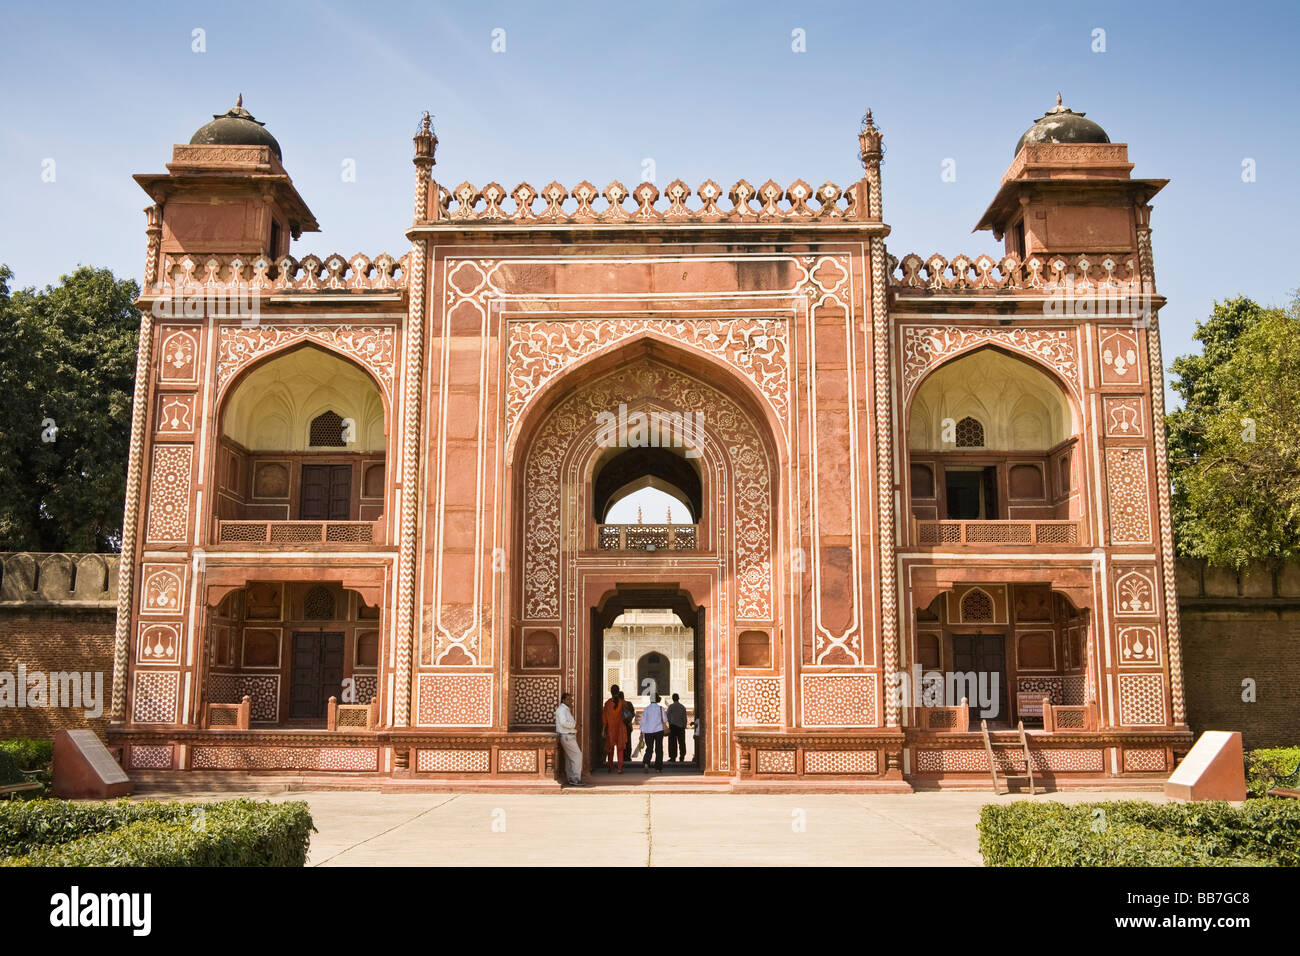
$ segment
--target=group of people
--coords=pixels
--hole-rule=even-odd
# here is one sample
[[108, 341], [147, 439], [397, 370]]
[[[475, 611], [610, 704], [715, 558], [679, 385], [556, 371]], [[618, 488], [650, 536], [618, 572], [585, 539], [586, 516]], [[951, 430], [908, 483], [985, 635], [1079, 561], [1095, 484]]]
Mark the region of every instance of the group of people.
[[[676, 693], [672, 694], [672, 702], [665, 708], [660, 702], [660, 695], [655, 693], [640, 714], [640, 730], [645, 748], [645, 755], [642, 762], [644, 772], [649, 773], [652, 757], [656, 772], [662, 772], [664, 760], [664, 736], [668, 737], [668, 759], [670, 763], [683, 763], [686, 757], [687, 710]], [[635, 706], [626, 698], [618, 686], [611, 686], [611, 696], [602, 709], [601, 727], [606, 769], [623, 773], [624, 762], [628, 759], [637, 714]], [[556, 731], [565, 755], [567, 782], [572, 786], [582, 786], [582, 753], [577, 741], [577, 723], [572, 711], [572, 693], [564, 692], [556, 712]], [[695, 756], [698, 764], [703, 727], [701, 718], [697, 716], [693, 723], [696, 740]]]
[[[655, 772], [662, 772], [664, 760], [664, 736], [668, 737], [669, 762], [680, 763], [685, 761], [686, 753], [685, 737], [687, 725], [687, 711], [676, 693], [672, 694], [672, 702], [665, 708], [658, 693], [653, 693], [651, 701], [643, 708], [640, 717], [640, 729], [645, 750], [642, 770], [649, 772], [653, 756]], [[625, 696], [616, 684], [610, 687], [611, 697], [605, 702], [602, 712], [602, 738], [604, 745], [606, 769], [613, 772], [616, 764], [618, 773], [623, 773], [623, 766], [628, 757], [633, 736], [633, 725], [637, 716], [635, 707]], [[696, 735], [701, 731], [697, 720]]]

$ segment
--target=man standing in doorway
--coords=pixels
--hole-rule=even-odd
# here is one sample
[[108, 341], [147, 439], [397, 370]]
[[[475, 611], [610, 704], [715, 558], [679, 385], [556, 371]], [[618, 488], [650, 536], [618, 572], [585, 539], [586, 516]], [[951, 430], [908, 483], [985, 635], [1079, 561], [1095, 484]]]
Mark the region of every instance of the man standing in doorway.
[[602, 725], [606, 767], [611, 773], [614, 769], [614, 753], [617, 749], [617, 759], [618, 773], [622, 773], [630, 736], [624, 725], [622, 715], [622, 696], [618, 686], [614, 685], [610, 687], [611, 697], [605, 704], [602, 711]]
[[668, 728], [668, 758], [670, 762], [679, 763], [685, 760], [685, 737], [687, 722], [687, 711], [685, 707], [680, 701], [678, 693], [673, 693], [672, 698], [672, 703], [666, 708]]
[[582, 777], [582, 752], [576, 740], [577, 724], [571, 709], [572, 695], [568, 692], [564, 692], [555, 713], [555, 727], [564, 753], [566, 768], [566, 778], [569, 786], [583, 786]]
[[659, 702], [660, 698], [658, 694], [654, 694], [651, 702], [645, 706], [641, 714], [641, 731], [646, 743], [646, 750], [643, 764], [644, 772], [649, 773], [652, 752], [655, 756], [655, 772], [662, 772], [663, 758], [664, 717], [664, 709]]
[[636, 715], [636, 706], [626, 699], [624, 693], [620, 690], [618, 695], [621, 705], [621, 714], [626, 730], [626, 741], [630, 754], [633, 743], [633, 726]]

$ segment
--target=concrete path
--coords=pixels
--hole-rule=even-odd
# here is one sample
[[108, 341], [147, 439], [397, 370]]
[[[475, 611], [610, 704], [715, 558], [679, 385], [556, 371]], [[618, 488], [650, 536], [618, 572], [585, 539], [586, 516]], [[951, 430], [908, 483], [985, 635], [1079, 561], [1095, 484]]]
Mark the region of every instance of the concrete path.
[[[1078, 802], [1127, 799], [1164, 800], [1160, 793], [1063, 793], [1031, 798], [974, 792], [926, 792], [902, 795], [804, 794], [781, 795], [565, 792], [560, 794], [384, 794], [349, 790], [274, 794], [270, 800], [306, 800], [319, 832], [313, 836], [308, 863], [314, 866], [426, 865], [569, 865], [688, 866], [917, 865], [980, 866], [976, 825], [982, 805], [1026, 799]], [[199, 799], [230, 798], [227, 794], [206, 794]]]

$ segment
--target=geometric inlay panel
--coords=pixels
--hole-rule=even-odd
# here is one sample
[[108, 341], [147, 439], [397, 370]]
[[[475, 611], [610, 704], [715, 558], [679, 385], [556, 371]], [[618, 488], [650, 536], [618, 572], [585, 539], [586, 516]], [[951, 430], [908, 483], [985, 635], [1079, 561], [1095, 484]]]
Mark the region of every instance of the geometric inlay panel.
[[[988, 759], [985, 750], [922, 750], [915, 753], [916, 773], [989, 772]], [[1049, 749], [1029, 751], [1036, 772], [1101, 772], [1104, 766], [1102, 749], [1078, 750]], [[994, 754], [1000, 772], [1025, 772], [1024, 752], [1009, 752], [1005, 750], [995, 750]]]
[[756, 772], [764, 774], [792, 774], [796, 772], [796, 750], [757, 750]]
[[173, 749], [171, 745], [132, 745], [129, 749], [129, 765], [131, 769], [156, 769], [171, 770], [173, 763]]
[[778, 725], [783, 723], [782, 692], [783, 678], [739, 678], [734, 679], [735, 695], [735, 722], [736, 726], [749, 725]]
[[1151, 541], [1151, 527], [1149, 501], [1151, 485], [1148, 479], [1146, 453], [1143, 448], [1113, 447], [1106, 448], [1106, 463], [1110, 521], [1111, 542], [1115, 544], [1145, 544]]
[[192, 750], [192, 766], [196, 769], [252, 770], [373, 771], [378, 771], [378, 750], [374, 748], [316, 748], [217, 746], [195, 745]]
[[132, 719], [134, 723], [176, 723], [177, 698], [179, 683], [179, 675], [175, 672], [148, 672], [136, 671], [133, 696]]
[[871, 750], [837, 751], [815, 750], [804, 750], [804, 771], [808, 774], [877, 774], [877, 751]]
[[561, 679], [558, 675], [549, 677], [511, 677], [511, 724], [552, 724], [559, 701], [560, 683]]
[[498, 771], [502, 773], [537, 773], [537, 750], [500, 750], [497, 755]]
[[421, 726], [491, 726], [493, 707], [493, 674], [418, 674], [417, 713], [417, 724]]
[[187, 539], [190, 509], [191, 475], [193, 445], [155, 445], [149, 478], [147, 539], [151, 541], [184, 543]]
[[1123, 764], [1125, 772], [1163, 772], [1167, 769], [1166, 752], [1162, 749], [1125, 749]]
[[825, 675], [803, 674], [801, 695], [802, 727], [877, 727], [876, 681], [874, 675]]
[[1122, 674], [1118, 676], [1120, 721], [1121, 726], [1162, 726], [1166, 725], [1163, 675], [1157, 674]]
[[416, 772], [427, 772], [456, 773], [463, 772], [486, 773], [490, 772], [490, 750], [467, 750], [417, 749]]

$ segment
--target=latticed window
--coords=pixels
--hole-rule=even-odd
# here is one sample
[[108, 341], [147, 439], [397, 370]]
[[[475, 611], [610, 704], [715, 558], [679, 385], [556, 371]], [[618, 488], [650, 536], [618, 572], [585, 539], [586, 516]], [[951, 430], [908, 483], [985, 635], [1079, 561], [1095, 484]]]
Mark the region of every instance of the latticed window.
[[963, 622], [972, 623], [993, 622], [993, 607], [991, 598], [988, 594], [980, 590], [972, 590], [963, 597], [961, 603], [961, 618]]
[[308, 620], [333, 620], [335, 615], [335, 601], [333, 593], [327, 588], [323, 586], [318, 586], [311, 589], [307, 594], [304, 600], [304, 618]]
[[332, 410], [328, 410], [311, 421], [309, 444], [313, 447], [342, 447], [346, 446], [344, 420]]
[[984, 447], [985, 443], [984, 425], [974, 417], [967, 416], [957, 422], [955, 432], [955, 447], [978, 448]]

